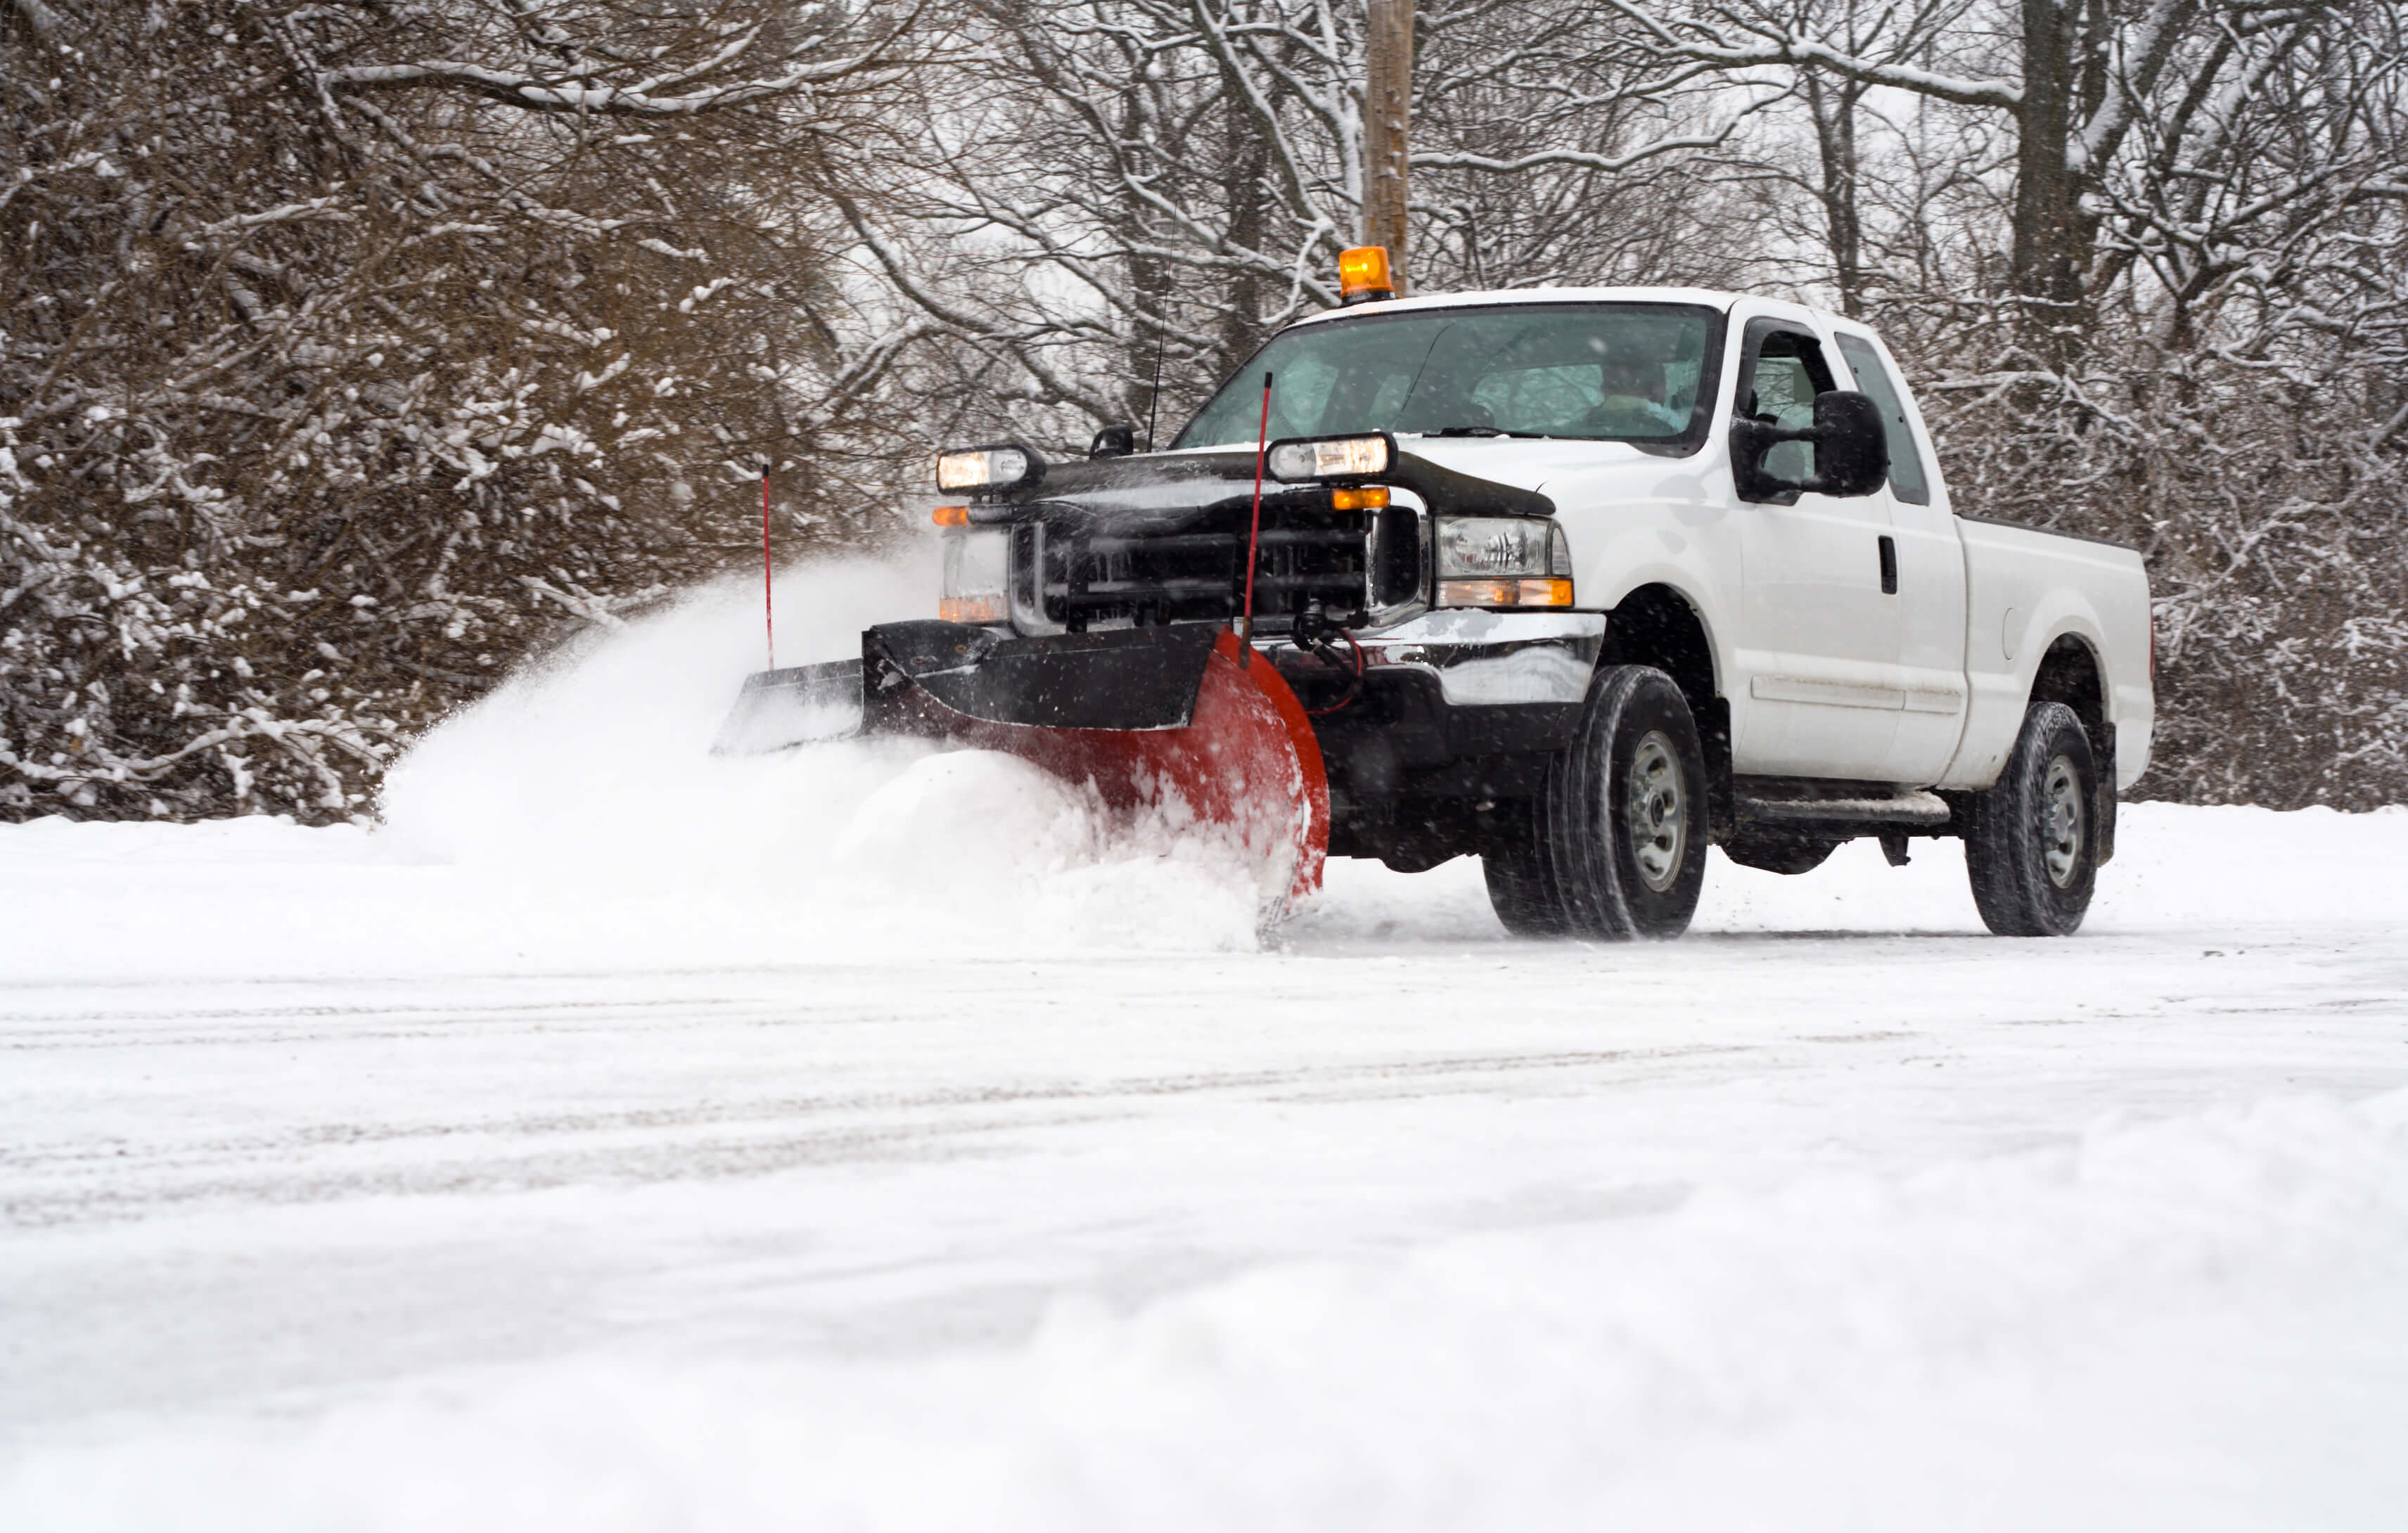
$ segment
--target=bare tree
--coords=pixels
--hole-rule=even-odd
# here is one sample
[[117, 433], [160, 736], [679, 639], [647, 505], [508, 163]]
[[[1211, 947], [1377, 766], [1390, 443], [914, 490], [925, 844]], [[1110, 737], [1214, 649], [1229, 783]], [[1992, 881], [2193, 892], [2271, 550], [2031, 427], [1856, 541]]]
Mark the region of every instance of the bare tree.
[[[2234, 123], [2268, 111], [2257, 88], [2303, 51], [2358, 50], [2398, 21], [2386, 4], [2275, 5], [2255, 0], [2021, 0], [2010, 9], [1985, 0], [1924, 0], [1870, 10], [1856, 0], [1752, 0], [1693, 6], [1647, 0], [1608, 0], [1638, 26], [1658, 57], [1747, 75], [1773, 68], [1853, 88], [1879, 88], [2007, 118], [2015, 142], [2005, 291], [2032, 321], [2026, 328], [2057, 356], [2077, 352], [2098, 299], [2128, 267], [2127, 246], [2145, 235], [2147, 196], [2132, 198], [2133, 181], [2180, 179], [2209, 186], [2246, 170]], [[2355, 154], [2328, 178], [2345, 200], [2398, 179], [2396, 154]], [[1815, 118], [1826, 149], [1847, 142], [1854, 120], [1820, 106]], [[2388, 80], [2399, 60], [2378, 47], [2353, 75]], [[2272, 215], [2274, 203], [2230, 207], [2235, 226]], [[2151, 141], [2183, 146], [2173, 161], [2135, 147]]]
[[[1337, 0], [988, 0], [975, 14], [979, 43], [910, 157], [925, 178], [883, 217], [855, 222], [898, 293], [938, 326], [932, 340], [964, 350], [939, 379], [975, 373], [1005, 426], [1073, 446], [1097, 423], [1163, 418], [1166, 429], [1279, 324], [1335, 302], [1334, 258], [1361, 230], [1365, 12]], [[1415, 281], [1439, 288], [1588, 281], [1713, 279], [1730, 271], [1710, 229], [1722, 191], [1696, 172], [1765, 90], [1707, 104], [1700, 68], [1636, 69], [1615, 29], [1587, 8], [1520, 0], [1418, 7], [1412, 178]]]

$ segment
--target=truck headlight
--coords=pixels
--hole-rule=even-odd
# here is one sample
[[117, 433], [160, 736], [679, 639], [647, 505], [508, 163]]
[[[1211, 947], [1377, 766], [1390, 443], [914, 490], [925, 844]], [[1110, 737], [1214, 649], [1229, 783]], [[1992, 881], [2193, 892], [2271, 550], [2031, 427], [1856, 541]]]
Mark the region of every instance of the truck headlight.
[[1269, 444], [1264, 464], [1270, 477], [1286, 481], [1375, 475], [1386, 472], [1395, 459], [1394, 443], [1385, 433], [1335, 437], [1287, 439]]
[[985, 447], [950, 451], [939, 455], [937, 461], [937, 486], [943, 492], [1010, 490], [1033, 482], [1042, 475], [1043, 462], [1030, 449], [1011, 444], [1000, 444]]
[[1572, 567], [1568, 540], [1561, 527], [1547, 520], [1496, 517], [1451, 517], [1439, 520], [1436, 536], [1438, 565], [1437, 605], [1443, 607], [1570, 607], [1573, 602]]
[[938, 616], [944, 621], [970, 624], [1002, 623], [1009, 617], [1010, 532], [1004, 528], [957, 531], [944, 537], [942, 574]]

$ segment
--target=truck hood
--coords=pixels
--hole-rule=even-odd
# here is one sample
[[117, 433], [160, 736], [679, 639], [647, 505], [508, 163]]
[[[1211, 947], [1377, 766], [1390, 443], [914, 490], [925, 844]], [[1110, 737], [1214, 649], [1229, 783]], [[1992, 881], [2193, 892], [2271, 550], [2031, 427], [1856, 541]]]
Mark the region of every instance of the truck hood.
[[1643, 498], [1667, 471], [1693, 472], [1695, 459], [1670, 459], [1643, 451], [1624, 442], [1491, 437], [1463, 438], [1401, 437], [1398, 446], [1409, 454], [1464, 477], [1541, 494], [1577, 478], [1588, 499], [1600, 481], [1611, 486], [1627, 479], [1632, 498]]

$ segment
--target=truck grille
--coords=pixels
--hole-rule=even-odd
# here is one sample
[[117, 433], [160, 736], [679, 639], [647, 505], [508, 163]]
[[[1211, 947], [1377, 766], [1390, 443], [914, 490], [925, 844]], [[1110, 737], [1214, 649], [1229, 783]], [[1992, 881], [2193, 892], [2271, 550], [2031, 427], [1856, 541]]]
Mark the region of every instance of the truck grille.
[[[1013, 605], [1024, 626], [1081, 629], [1097, 623], [1224, 621], [1240, 612], [1243, 595], [1241, 574], [1250, 506], [1223, 507], [1170, 530], [1027, 523], [1014, 530]], [[1362, 611], [1410, 598], [1420, 578], [1417, 522], [1410, 510], [1346, 511], [1265, 503], [1254, 589], [1257, 623], [1276, 631], [1312, 599], [1335, 616]]]

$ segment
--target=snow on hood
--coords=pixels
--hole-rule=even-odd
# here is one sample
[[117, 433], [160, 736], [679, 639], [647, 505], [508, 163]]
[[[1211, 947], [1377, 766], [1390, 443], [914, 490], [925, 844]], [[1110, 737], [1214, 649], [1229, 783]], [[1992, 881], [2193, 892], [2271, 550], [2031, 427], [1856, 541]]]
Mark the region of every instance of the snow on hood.
[[1670, 475], [1694, 479], [1700, 455], [1675, 459], [1651, 454], [1624, 442], [1495, 437], [1399, 437], [1399, 451], [1450, 470], [1499, 484], [1546, 494], [1578, 477], [1584, 497], [1647, 498], [1658, 495], [1656, 487]]

